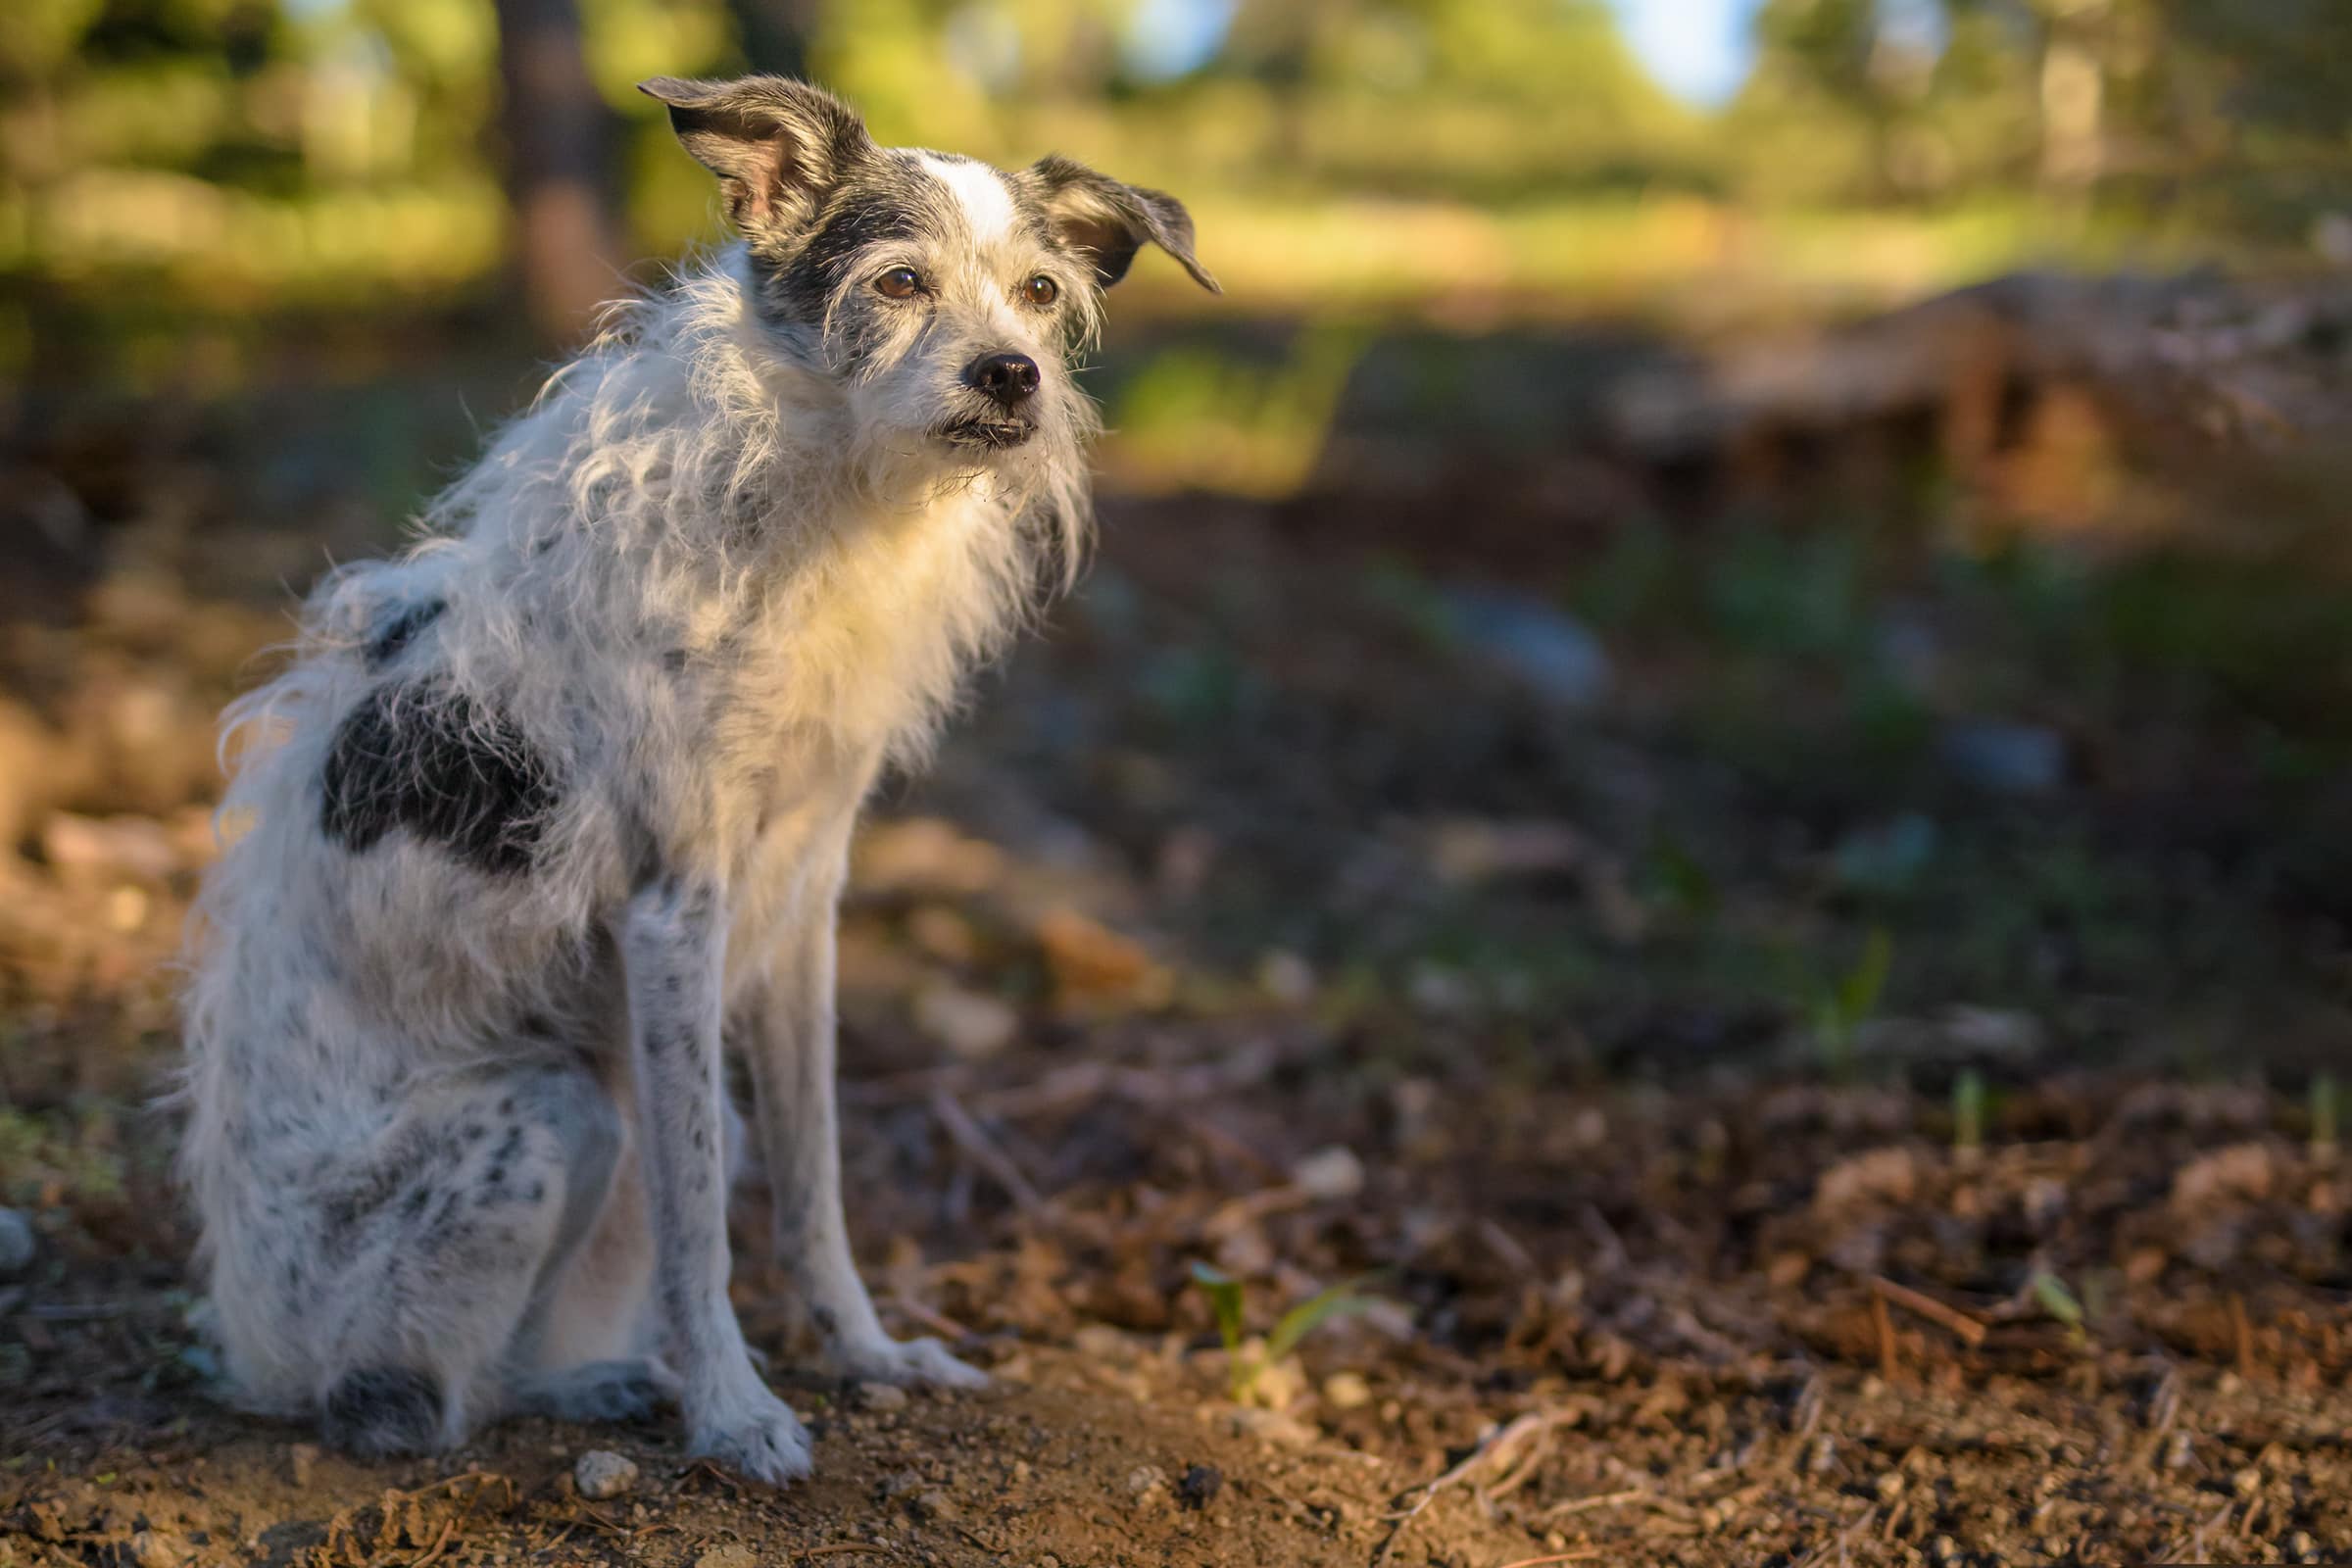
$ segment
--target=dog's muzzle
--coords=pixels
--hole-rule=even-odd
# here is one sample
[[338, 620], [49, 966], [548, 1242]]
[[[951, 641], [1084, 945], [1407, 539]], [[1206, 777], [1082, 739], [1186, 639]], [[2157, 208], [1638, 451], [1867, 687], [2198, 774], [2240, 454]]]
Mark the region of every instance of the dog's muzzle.
[[1024, 416], [1000, 415], [968, 416], [952, 420], [936, 428], [935, 435], [949, 444], [973, 450], [998, 451], [1020, 447], [1038, 431], [1036, 421]]
[[937, 432], [953, 444], [989, 450], [1000, 450], [1019, 446], [1034, 434], [1038, 425], [1025, 409], [1042, 387], [1043, 373], [1037, 362], [1028, 355], [1011, 352], [994, 352], [980, 356], [966, 366], [960, 377], [962, 384], [995, 406], [991, 411], [951, 420]]

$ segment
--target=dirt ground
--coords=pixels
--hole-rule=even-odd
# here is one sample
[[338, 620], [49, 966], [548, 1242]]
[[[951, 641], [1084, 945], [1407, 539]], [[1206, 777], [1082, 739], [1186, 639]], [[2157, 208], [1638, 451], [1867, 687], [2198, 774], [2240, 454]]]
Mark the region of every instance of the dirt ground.
[[[307, 1432], [229, 1415], [207, 1401], [176, 1269], [77, 1257], [3, 1297], [15, 1367], [0, 1499], [10, 1562], [809, 1562], [857, 1553], [907, 1564], [1499, 1564], [1528, 1561], [1950, 1563], [2328, 1560], [2352, 1548], [2352, 1415], [2340, 1284], [2344, 1173], [2290, 1135], [2282, 1108], [2256, 1096], [2083, 1078], [2010, 1107], [2001, 1143], [1969, 1159], [1934, 1136], [1936, 1109], [1894, 1094], [1745, 1086], [1662, 1099], [1532, 1091], [1482, 1103], [1409, 1079], [1366, 1097], [1317, 1045], [1259, 1027], [1131, 1037], [1079, 1062], [1028, 1056], [862, 1086], [852, 1133], [856, 1190], [888, 1196], [859, 1215], [902, 1328], [960, 1331], [999, 1386], [963, 1398], [790, 1386], [818, 1434], [816, 1479], [778, 1496], [680, 1461], [666, 1422], [600, 1430], [515, 1422], [436, 1462], [368, 1467], [317, 1452]], [[1385, 1266], [1383, 1308], [1324, 1329], [1246, 1405], [1227, 1396], [1223, 1353], [1178, 1282], [1190, 1256], [1277, 1280]], [[626, 1454], [642, 1473], [628, 1496], [593, 1504], [575, 1494], [571, 1465], [591, 1447]], [[92, 1243], [153, 1221], [137, 1191], [81, 1209]], [[2068, 1270], [2080, 1306], [2002, 1285], [2034, 1258]], [[755, 1341], [775, 1345], [757, 1269], [737, 1293]], [[1046, 1185], [1018, 1200], [991, 1189], [1014, 1159]], [[969, 1148], [931, 1127], [963, 1120], [998, 1130]], [[1361, 1152], [1360, 1186], [1328, 1168], [1334, 1147]]]
[[[144, 1104], [173, 1052], [167, 958], [209, 846], [212, 713], [252, 672], [318, 540], [247, 528], [242, 460], [180, 429], [19, 457], [87, 514], [14, 580], [0, 738], [0, 1200], [30, 1218], [33, 1258], [0, 1287], [0, 1565], [583, 1563], [1434, 1566], [2352, 1560], [2352, 1176], [2337, 1149], [2347, 812], [2322, 706], [2240, 661], [2218, 707], [2166, 652], [2026, 636], [2053, 593], [2079, 621], [2139, 628], [2175, 605], [1902, 556], [1849, 570], [1799, 537], [1657, 533], [1662, 562], [1603, 547], [1554, 580], [1531, 570], [1524, 527], [1407, 528], [1341, 485], [1294, 507], [1117, 502], [1086, 591], [982, 690], [934, 775], [889, 789], [860, 844], [843, 942], [846, 1142], [859, 1250], [896, 1330], [950, 1335], [997, 1383], [953, 1398], [794, 1383], [761, 1255], [757, 1182], [738, 1205], [738, 1306], [817, 1436], [814, 1479], [771, 1495], [679, 1459], [671, 1421], [601, 1429], [515, 1421], [436, 1461], [360, 1466], [211, 1401], [165, 1114]], [[1356, 1299], [1280, 1353], [1225, 1349], [1201, 1265], [1237, 1281], [1249, 1336], [1334, 1286]], [[2057, 768], [1986, 765], [1985, 736], [2056, 736]], [[622, 1495], [583, 1498], [573, 1466], [592, 1449], [637, 1465]], [[2319, 667], [2268, 598], [2247, 595], [2278, 665]], [[1593, 669], [1534, 601], [1575, 603], [1607, 650]], [[349, 496], [321, 504], [319, 535], [378, 538]], [[1986, 729], [1992, 691], [2040, 729]], [[2217, 611], [2194, 657], [2237, 648]], [[1890, 693], [1925, 646], [1940, 673]]]

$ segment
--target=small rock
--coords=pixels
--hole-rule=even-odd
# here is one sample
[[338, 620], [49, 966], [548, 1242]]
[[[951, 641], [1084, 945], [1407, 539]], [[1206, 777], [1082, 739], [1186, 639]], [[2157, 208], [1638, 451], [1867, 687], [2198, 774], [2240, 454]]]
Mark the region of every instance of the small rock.
[[2163, 1460], [2164, 1468], [2178, 1470], [2189, 1468], [2195, 1461], [2195, 1446], [2193, 1438], [2188, 1432], [2176, 1430], [2170, 1438]]
[[981, 1060], [1001, 1053], [1013, 1039], [1021, 1026], [1018, 1011], [1000, 999], [953, 985], [943, 984], [930, 987], [919, 994], [912, 1008], [915, 1025], [955, 1055], [965, 1060]]
[[1165, 1474], [1157, 1466], [1144, 1465], [1132, 1470], [1126, 1479], [1125, 1488], [1137, 1512], [1152, 1512], [1165, 1511], [1173, 1505]]
[[1176, 1486], [1177, 1498], [1185, 1507], [1197, 1510], [1205, 1507], [1223, 1487], [1224, 1479], [1220, 1471], [1211, 1466], [1196, 1465], [1189, 1467]]
[[604, 1500], [625, 1495], [635, 1487], [639, 1477], [638, 1465], [626, 1457], [611, 1450], [587, 1450], [578, 1457], [573, 1469], [573, 1479], [579, 1494], [592, 1500]]
[[896, 1411], [906, 1409], [909, 1401], [906, 1392], [901, 1388], [887, 1383], [867, 1382], [858, 1385], [857, 1392], [858, 1401], [862, 1408], [873, 1411]]
[[1468, 1012], [1479, 1001], [1476, 990], [1458, 969], [1422, 959], [1413, 965], [1407, 976], [1406, 990], [1414, 1004], [1424, 1011], [1438, 1016], [1458, 1017]]
[[1370, 1298], [1361, 1302], [1350, 1319], [1359, 1327], [1400, 1346], [1415, 1342], [1419, 1332], [1412, 1308], [1400, 1301], [1386, 1298]]
[[2023, 1196], [2023, 1204], [2028, 1224], [2037, 1233], [2046, 1234], [2055, 1230], [2066, 1211], [2068, 1203], [2068, 1191], [2064, 1182], [2054, 1177], [2036, 1176], [2028, 1179]]
[[1613, 678], [1610, 662], [1598, 639], [1579, 621], [1537, 597], [1503, 590], [1460, 590], [1446, 596], [1447, 620], [1455, 636], [1522, 682], [1538, 697], [1562, 708], [1587, 708], [1605, 696]]
[[1938, 751], [1945, 764], [1967, 781], [1993, 792], [2016, 796], [2047, 795], [2063, 784], [2067, 763], [2065, 739], [2052, 730], [2034, 725], [1994, 721], [1975, 721], [1953, 724], [1942, 735]]
[[1300, 1160], [1292, 1172], [1293, 1180], [1309, 1197], [1316, 1200], [1342, 1200], [1357, 1196], [1362, 1190], [1365, 1174], [1361, 1159], [1345, 1147], [1334, 1146], [1317, 1152]]
[[321, 1452], [318, 1446], [307, 1443], [290, 1444], [287, 1450], [287, 1468], [293, 1486], [299, 1489], [308, 1489], [311, 1485], [315, 1469]]
[[2325, 261], [2338, 268], [2352, 268], [2352, 216], [2340, 211], [2321, 213], [2313, 221], [2311, 232], [2311, 245]]
[[1359, 1408], [1371, 1402], [1372, 1393], [1365, 1379], [1353, 1372], [1343, 1371], [1326, 1378], [1322, 1388], [1323, 1398], [1336, 1410], [1349, 1410]]
[[1246, 1278], [1269, 1274], [1276, 1265], [1275, 1251], [1261, 1225], [1252, 1220], [1239, 1226], [1218, 1243], [1214, 1259], [1217, 1267], [1231, 1278]]
[[1279, 1361], [1267, 1360], [1263, 1340], [1253, 1337], [1245, 1344], [1244, 1355], [1255, 1369], [1247, 1386], [1246, 1395], [1249, 1403], [1270, 1410], [1285, 1410], [1295, 1404], [1307, 1388], [1306, 1376], [1298, 1356], [1287, 1356]]
[[2176, 1209], [2193, 1213], [2220, 1202], [2238, 1200], [2261, 1201], [2269, 1197], [2281, 1177], [2274, 1152], [2262, 1143], [2247, 1143], [2225, 1147], [2202, 1155], [2176, 1172], [2169, 1200]]
[[1272, 1446], [1299, 1448], [1310, 1446], [1318, 1440], [1315, 1430], [1277, 1410], [1244, 1407], [1225, 1412], [1226, 1429], [1237, 1437], [1252, 1437]]
[[1277, 949], [1265, 955], [1258, 967], [1258, 984], [1270, 997], [1288, 1005], [1302, 1006], [1314, 1000], [1317, 984], [1315, 973], [1306, 960], [1295, 953]]
[[37, 1250], [36, 1237], [29, 1218], [20, 1210], [0, 1206], [0, 1279], [14, 1278], [29, 1268]]
[[1841, 890], [1868, 893], [1899, 893], [1912, 887], [1935, 858], [1940, 835], [1934, 818], [1913, 810], [1859, 829], [1841, 838], [1831, 853], [1830, 873]]
[[1947, 1009], [1941, 1020], [1942, 1031], [1951, 1046], [1970, 1055], [2020, 1061], [2041, 1054], [2046, 1038], [2038, 1020], [2030, 1013], [2018, 1010], [1961, 1004]]
[[1813, 1201], [1816, 1212], [1830, 1212], [1874, 1203], [1901, 1203], [1910, 1201], [1918, 1183], [1918, 1158], [1909, 1149], [1897, 1146], [1863, 1151], [1841, 1159], [1823, 1172], [1818, 1179]]
[[130, 1559], [139, 1568], [179, 1568], [188, 1555], [186, 1546], [175, 1537], [152, 1530], [140, 1530], [133, 1535], [128, 1544]]
[[952, 1524], [958, 1518], [958, 1510], [950, 1494], [943, 1490], [932, 1488], [919, 1493], [909, 1503], [910, 1510], [920, 1519], [937, 1524]]
[[1432, 834], [1427, 854], [1430, 864], [1440, 881], [1456, 886], [1475, 886], [1505, 879], [1536, 879], [1578, 871], [1591, 860], [1591, 848], [1582, 834], [1564, 822], [1537, 819], [1501, 820], [1457, 817], [1441, 823]]
[[748, 1546], [739, 1543], [726, 1543], [705, 1550], [695, 1558], [695, 1568], [761, 1568], [760, 1558]]

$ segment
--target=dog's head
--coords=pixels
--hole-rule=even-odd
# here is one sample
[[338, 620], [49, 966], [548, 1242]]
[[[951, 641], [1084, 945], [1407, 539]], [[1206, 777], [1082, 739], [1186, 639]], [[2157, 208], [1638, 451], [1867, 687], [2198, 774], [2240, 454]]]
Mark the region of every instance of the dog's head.
[[1191, 218], [1172, 196], [1121, 183], [1057, 156], [1010, 172], [959, 156], [877, 146], [855, 111], [823, 90], [783, 77], [755, 76], [722, 83], [655, 78], [641, 89], [666, 106], [683, 147], [717, 176], [732, 219], [747, 240], [758, 306], [785, 354], [839, 382], [858, 430], [951, 466], [998, 465], [1017, 453], [1069, 452], [1088, 425], [1088, 405], [1073, 382], [1073, 362], [1099, 326], [1102, 291], [1119, 280], [1146, 242], [1161, 246], [1205, 289], [1218, 286], [1195, 257]]

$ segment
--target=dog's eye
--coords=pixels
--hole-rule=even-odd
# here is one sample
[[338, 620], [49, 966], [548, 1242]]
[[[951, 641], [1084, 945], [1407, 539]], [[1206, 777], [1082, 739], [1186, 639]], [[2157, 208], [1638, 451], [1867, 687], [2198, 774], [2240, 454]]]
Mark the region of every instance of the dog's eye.
[[1031, 304], [1041, 307], [1052, 305], [1059, 295], [1058, 285], [1050, 277], [1040, 274], [1030, 278], [1024, 286], [1025, 296]]
[[921, 277], [913, 269], [903, 266], [888, 270], [875, 280], [875, 288], [884, 296], [895, 299], [906, 299], [917, 293], [921, 287]]

